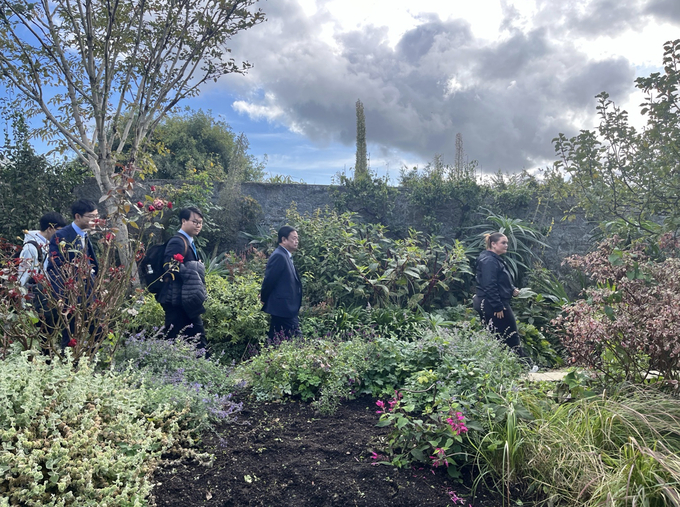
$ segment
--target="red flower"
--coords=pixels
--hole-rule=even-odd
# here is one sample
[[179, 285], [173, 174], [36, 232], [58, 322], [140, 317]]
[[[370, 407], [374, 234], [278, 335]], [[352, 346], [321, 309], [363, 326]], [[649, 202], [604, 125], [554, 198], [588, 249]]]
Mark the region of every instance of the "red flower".
[[155, 211], [155, 207], [153, 205], [149, 205], [148, 207], [148, 211], [152, 212]]
[[70, 347], [75, 347], [77, 345], [77, 341], [75, 339], [71, 339], [68, 343], [67, 346]]
[[144, 203], [142, 201], [138, 201], [137, 204], [136, 204], [138, 208], [142, 208], [144, 207]]
[[174, 260], [180, 263], [182, 263], [184, 260], [184, 256], [181, 254], [178, 253], [173, 256], [173, 258]]
[[172, 209], [173, 206], [172, 202], [168, 202], [167, 205], [168, 209]]
[[111, 241], [115, 236], [114, 234], [109, 232], [105, 236], [106, 241]]
[[151, 192], [155, 192], [156, 190], [156, 188], [153, 184], [150, 188]]
[[160, 199], [156, 199], [153, 203], [154, 207], [158, 210], [160, 210], [163, 208], [164, 204]]

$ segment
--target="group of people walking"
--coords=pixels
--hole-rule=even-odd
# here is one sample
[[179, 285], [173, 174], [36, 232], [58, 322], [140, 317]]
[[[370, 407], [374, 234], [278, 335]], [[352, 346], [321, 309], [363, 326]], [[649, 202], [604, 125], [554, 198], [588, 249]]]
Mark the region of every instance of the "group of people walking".
[[[197, 338], [198, 347], [209, 350], [201, 315], [205, 312], [207, 293], [205, 285], [205, 268], [199, 257], [195, 242], [202, 229], [204, 221], [202, 212], [197, 207], [188, 207], [179, 211], [180, 229], [166, 244], [162, 262], [167, 268], [162, 276], [162, 287], [155, 296], [164, 310], [167, 338], [173, 339], [180, 334]], [[89, 275], [83, 283], [91, 283], [98, 274], [99, 266], [96, 253], [88, 234], [98, 219], [98, 209], [91, 200], [77, 200], [71, 207], [72, 221], [68, 226], [61, 214], [53, 212], [45, 214], [40, 220], [40, 230], [27, 231], [21, 253], [20, 280], [22, 285], [30, 284], [36, 274], [45, 273], [57, 295], [63, 287], [62, 266], [80, 256], [88, 261]], [[473, 306], [484, 324], [521, 357], [527, 357], [521, 345], [515, 317], [510, 302], [519, 292], [502, 257], [508, 251], [508, 237], [498, 232], [486, 236], [486, 249], [478, 256], [476, 270], [476, 293], [473, 299]], [[301, 278], [293, 262], [293, 255], [299, 247], [299, 234], [292, 226], [284, 226], [279, 229], [277, 237], [278, 246], [268, 259], [260, 294], [263, 311], [270, 315], [269, 339], [278, 336], [292, 337], [301, 334], [298, 316], [302, 301], [302, 287]], [[73, 332], [72, 326], [65, 326], [62, 332], [61, 345], [62, 349], [69, 345]]]
[[[40, 218], [40, 229], [26, 232], [22, 249], [19, 255], [19, 281], [22, 286], [34, 286], [41, 277], [46, 277], [57, 298], [63, 293], [65, 283], [63, 266], [84, 258], [89, 271], [85, 277], [81, 277], [77, 282], [89, 286], [83, 289], [88, 294], [99, 271], [97, 255], [89, 234], [98, 220], [98, 211], [95, 203], [88, 200], [77, 200], [71, 207], [72, 221], [69, 225], [61, 214], [54, 212], [47, 213]], [[202, 230], [204, 216], [197, 207], [187, 207], [179, 211], [180, 229], [166, 244], [163, 256], [164, 273], [160, 274], [162, 285], [155, 297], [164, 310], [166, 337], [172, 340], [180, 334], [196, 338], [199, 348], [209, 351], [202, 318], [207, 297], [204, 265], [199, 257], [195, 239]], [[278, 334], [293, 336], [299, 334], [298, 315], [302, 300], [301, 278], [294, 266], [292, 256], [298, 246], [298, 233], [293, 227], [285, 226], [278, 231], [278, 246], [268, 261], [261, 291], [262, 310], [271, 315], [270, 338]], [[61, 344], [62, 350], [68, 346], [74, 336], [73, 321], [62, 329]], [[56, 319], [50, 319], [51, 309], [40, 308], [49, 326], [53, 327]]]

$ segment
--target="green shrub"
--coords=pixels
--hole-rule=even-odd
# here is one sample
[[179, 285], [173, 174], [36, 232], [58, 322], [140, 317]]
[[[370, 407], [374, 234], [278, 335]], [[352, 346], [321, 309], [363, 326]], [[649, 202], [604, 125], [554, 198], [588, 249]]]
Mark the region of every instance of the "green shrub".
[[[440, 329], [415, 338], [410, 342], [388, 337], [375, 336], [370, 329], [364, 328], [348, 341], [328, 340], [296, 340], [283, 342], [277, 347], [267, 347], [257, 356], [236, 367], [235, 378], [244, 378], [255, 398], [259, 400], [282, 399], [289, 396], [297, 396], [306, 401], [323, 399], [319, 404], [334, 407], [334, 401], [361, 393], [381, 397], [392, 397], [396, 389], [403, 392], [406, 400], [422, 411], [429, 410], [428, 403], [435, 402], [443, 406], [454, 399], [470, 410], [483, 396], [485, 392], [519, 376], [522, 368], [515, 355], [485, 331], [472, 331], [464, 325], [450, 330]], [[428, 390], [425, 396], [416, 392], [424, 389], [419, 379], [424, 371], [431, 371], [436, 387]]]
[[300, 340], [283, 341], [278, 347], [271, 346], [264, 348], [260, 354], [238, 366], [234, 374], [236, 378], [244, 378], [252, 394], [257, 401], [283, 399], [287, 397], [298, 397], [304, 401], [320, 400], [316, 404], [321, 411], [332, 413], [341, 399], [351, 397], [360, 389], [362, 376], [369, 363], [369, 359], [373, 354], [374, 344], [360, 339], [344, 342], [325, 340]]
[[323, 303], [314, 307], [306, 309], [301, 313], [301, 325], [303, 336], [308, 337], [318, 337], [346, 339], [361, 335], [367, 338], [378, 336], [388, 336], [403, 340], [411, 340], [421, 336], [428, 322], [426, 313], [416, 310], [403, 309], [396, 307], [379, 308], [363, 307], [347, 308], [343, 306], [332, 308]]
[[469, 266], [461, 244], [446, 245], [440, 242], [441, 238], [425, 236], [412, 229], [406, 238], [398, 240], [389, 239], [385, 226], [370, 224], [358, 225], [355, 221], [355, 216], [350, 213], [339, 214], [329, 210], [318, 210], [312, 215], [301, 216], [293, 207], [287, 214], [289, 222], [297, 228], [300, 236], [300, 246], [295, 258], [295, 264], [304, 279], [304, 296], [311, 306], [327, 301], [333, 304], [344, 304], [349, 307], [384, 307], [393, 306], [413, 310], [419, 306], [426, 309], [448, 306], [455, 298], [450, 289], [451, 284], [460, 279], [462, 273], [469, 273]]
[[218, 354], [225, 353], [227, 359], [240, 359], [245, 351], [248, 344], [261, 344], [268, 331], [268, 317], [263, 311], [259, 296], [262, 280], [260, 276], [250, 272], [232, 274], [228, 279], [214, 275], [206, 276], [208, 296], [204, 318], [206, 334], [213, 353]]
[[110, 371], [96, 373], [86, 357], [81, 358], [76, 369], [71, 361], [53, 361], [48, 365], [43, 357], [24, 352], [11, 354], [2, 363], [0, 370], [0, 439], [3, 444], [0, 453], [0, 495], [13, 505], [50, 506], [79, 504], [120, 506], [142, 504], [152, 487], [148, 480], [162, 452], [176, 444], [180, 435], [177, 422], [181, 415], [167, 404], [159, 404], [153, 411], [146, 410], [148, 391], [130, 386], [129, 373], [120, 374]]
[[[449, 476], [455, 478], [460, 478], [459, 465], [465, 464], [468, 455], [463, 450], [463, 435], [469, 431], [465, 423], [465, 418], [453, 402], [423, 414], [415, 410], [414, 405], [402, 402], [400, 393], [395, 393], [395, 398], [389, 401], [387, 405], [382, 401], [378, 401], [380, 420], [377, 426], [392, 428], [386, 439], [386, 457], [390, 466], [405, 467], [416, 461], [435, 467], [444, 466]], [[374, 453], [374, 460], [383, 456]]]
[[[259, 293], [261, 285], [261, 277], [251, 272], [234, 272], [226, 278], [216, 274], [210, 274], [206, 276], [208, 299], [206, 303], [206, 312], [203, 317], [207, 338], [213, 353], [227, 361], [241, 358], [248, 344], [258, 345], [262, 343], [268, 329], [268, 316], [260, 310], [262, 306], [259, 300]], [[134, 314], [127, 327], [134, 332], [159, 328], [164, 324], [164, 312], [153, 296], [147, 293], [126, 312]]]
[[164, 312], [162, 306], [156, 302], [154, 295], [144, 291], [143, 296], [132, 299], [130, 306], [122, 311], [126, 321], [124, 329], [135, 332], [145, 330], [149, 332], [159, 329], [164, 325]]

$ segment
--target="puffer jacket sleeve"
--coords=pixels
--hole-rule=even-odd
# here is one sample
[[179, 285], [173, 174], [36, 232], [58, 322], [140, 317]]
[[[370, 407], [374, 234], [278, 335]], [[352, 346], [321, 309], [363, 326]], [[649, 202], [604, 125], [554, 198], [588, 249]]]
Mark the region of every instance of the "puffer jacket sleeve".
[[194, 261], [190, 261], [180, 265], [180, 275], [182, 279], [182, 286], [181, 295], [182, 307], [189, 317], [195, 317], [205, 313], [205, 309], [204, 304], [207, 299], [207, 291], [205, 283], [205, 268], [202, 262]]

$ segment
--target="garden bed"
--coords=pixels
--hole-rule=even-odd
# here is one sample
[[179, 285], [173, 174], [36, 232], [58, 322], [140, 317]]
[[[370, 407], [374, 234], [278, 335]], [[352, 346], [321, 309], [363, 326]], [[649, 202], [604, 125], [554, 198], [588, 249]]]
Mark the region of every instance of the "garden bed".
[[501, 499], [490, 493], [478, 494], [473, 502], [468, 485], [455, 484], [447, 475], [445, 468], [397, 469], [391, 466], [373, 464], [371, 456], [376, 439], [387, 432], [387, 428], [378, 428], [375, 401], [367, 397], [343, 404], [334, 416], [321, 416], [306, 404], [297, 402], [245, 404], [238, 423], [223, 426], [217, 435], [205, 435], [200, 450], [214, 453], [215, 460], [212, 466], [205, 466], [193, 460], [166, 463], [159, 468], [154, 478], [154, 494], [156, 506], [315, 506], [432, 506], [469, 505], [491, 507], [502, 504]]

